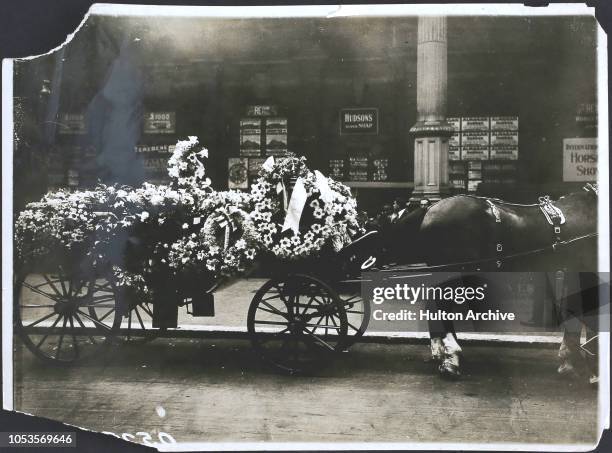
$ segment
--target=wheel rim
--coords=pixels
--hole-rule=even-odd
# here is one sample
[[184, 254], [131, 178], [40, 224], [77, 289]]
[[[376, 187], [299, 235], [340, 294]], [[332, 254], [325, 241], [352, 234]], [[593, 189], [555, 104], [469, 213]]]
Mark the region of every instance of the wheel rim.
[[365, 332], [369, 323], [371, 315], [371, 306], [362, 298], [360, 288], [354, 288], [350, 287], [339, 291], [339, 295], [343, 302], [347, 316], [347, 340], [343, 347], [347, 348], [354, 344]]
[[248, 326], [254, 347], [265, 360], [282, 370], [290, 372], [304, 372], [311, 371], [319, 364], [332, 356], [346, 342], [347, 320], [343, 305], [333, 290], [321, 281], [308, 276], [297, 275], [270, 281], [261, 288], [254, 298], [249, 309]]
[[15, 321], [16, 329], [26, 346], [38, 357], [56, 363], [70, 363], [93, 355], [114, 336], [120, 321], [114, 287], [108, 280], [83, 277], [71, 276], [60, 267], [55, 273], [29, 274], [17, 280], [15, 290]]

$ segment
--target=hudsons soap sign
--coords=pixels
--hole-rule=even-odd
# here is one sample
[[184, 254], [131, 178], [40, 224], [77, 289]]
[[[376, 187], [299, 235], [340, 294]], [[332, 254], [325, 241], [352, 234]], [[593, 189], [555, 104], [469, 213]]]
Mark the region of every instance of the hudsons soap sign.
[[359, 134], [378, 134], [378, 108], [345, 108], [340, 111], [340, 135]]

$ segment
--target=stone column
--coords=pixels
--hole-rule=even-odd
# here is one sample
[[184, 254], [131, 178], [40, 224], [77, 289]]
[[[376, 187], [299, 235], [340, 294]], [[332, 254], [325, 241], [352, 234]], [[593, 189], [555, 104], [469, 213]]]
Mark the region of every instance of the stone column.
[[454, 129], [446, 121], [447, 87], [447, 24], [446, 17], [424, 16], [419, 18], [418, 26], [417, 71], [417, 122], [411, 129], [414, 139], [414, 182], [415, 186], [411, 201], [417, 201], [425, 198], [435, 202], [449, 193], [448, 174], [448, 140]]

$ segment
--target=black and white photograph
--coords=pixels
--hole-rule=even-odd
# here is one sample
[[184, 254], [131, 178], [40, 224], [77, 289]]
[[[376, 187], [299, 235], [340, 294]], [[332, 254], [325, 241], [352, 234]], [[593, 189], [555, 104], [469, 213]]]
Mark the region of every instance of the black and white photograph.
[[[219, 450], [464, 450], [591, 451], [609, 425], [610, 267], [607, 38], [591, 6], [554, 3], [543, 9], [501, 4], [428, 5], [161, 6], [94, 4], [66, 42], [41, 55], [3, 60], [2, 361], [3, 408], [166, 451]], [[3, 433], [0, 446], [22, 446], [33, 441], [17, 433]], [[56, 447], [75, 440], [55, 435], [35, 442]]]

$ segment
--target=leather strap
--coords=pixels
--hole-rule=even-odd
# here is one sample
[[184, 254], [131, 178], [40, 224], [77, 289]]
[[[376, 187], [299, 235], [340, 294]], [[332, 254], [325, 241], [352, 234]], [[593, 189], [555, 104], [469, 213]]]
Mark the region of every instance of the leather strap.
[[[497, 268], [501, 268], [502, 264], [503, 250], [503, 244], [500, 238], [500, 234], [499, 230], [496, 226], [494, 236], [495, 234], [495, 252], [497, 259], [495, 263]], [[501, 218], [499, 210], [495, 204], [489, 199], [485, 199], [490, 208], [492, 215], [494, 216], [496, 225], [501, 224]]]
[[566, 219], [562, 211], [551, 202], [549, 195], [539, 197], [539, 206], [547, 221], [553, 227], [553, 239], [554, 237], [553, 249], [562, 241], [561, 236], [561, 225], [565, 224]]

